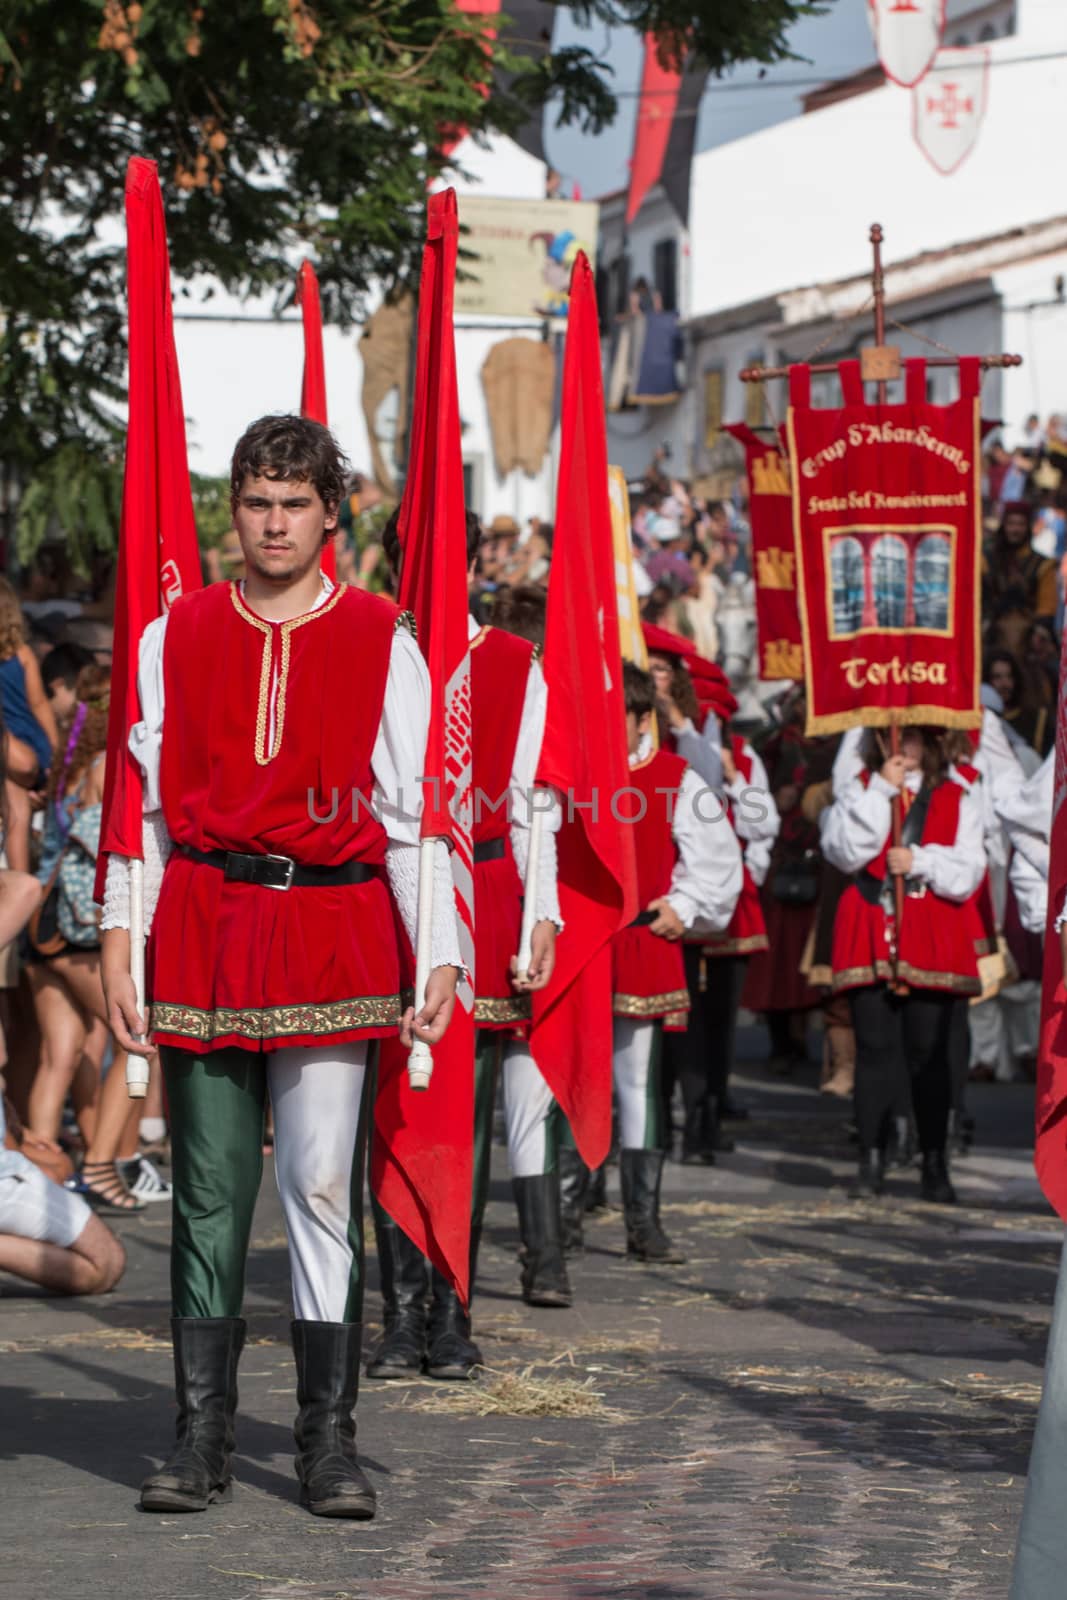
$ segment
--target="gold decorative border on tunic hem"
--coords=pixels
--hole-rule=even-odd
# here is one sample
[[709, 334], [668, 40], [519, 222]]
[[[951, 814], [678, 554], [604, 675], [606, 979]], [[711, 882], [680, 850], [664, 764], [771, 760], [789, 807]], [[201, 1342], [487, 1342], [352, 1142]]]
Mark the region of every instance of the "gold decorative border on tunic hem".
[[671, 1013], [689, 1011], [690, 999], [688, 990], [684, 989], [651, 996], [639, 996], [623, 994], [615, 994], [612, 998], [612, 1011], [615, 1016], [650, 1017]]
[[896, 980], [917, 987], [939, 990], [960, 995], [977, 995], [983, 990], [979, 976], [968, 977], [919, 969], [906, 962], [899, 962], [895, 969], [888, 961], [877, 960], [873, 966], [867, 965], [833, 972], [832, 987], [834, 991]]
[[261, 1040], [312, 1035], [326, 1036], [362, 1028], [396, 1026], [401, 1014], [401, 999], [398, 995], [360, 998], [321, 1004], [312, 1003], [260, 1008], [220, 1008], [209, 1010], [166, 1002], [155, 1002], [152, 1008], [152, 1026], [154, 1030], [204, 1042], [230, 1035]]
[[503, 1024], [530, 1020], [532, 1013], [532, 1006], [530, 997], [517, 997], [510, 998], [476, 997], [474, 1005], [474, 1026], [490, 1024]]

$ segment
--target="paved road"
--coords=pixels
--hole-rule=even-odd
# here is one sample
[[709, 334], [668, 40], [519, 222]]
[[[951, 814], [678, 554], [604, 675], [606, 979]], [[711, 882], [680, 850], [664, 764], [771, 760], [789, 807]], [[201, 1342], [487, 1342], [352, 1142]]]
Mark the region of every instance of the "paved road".
[[[1031, 1090], [1010, 1085], [978, 1091], [979, 1148], [955, 1169], [964, 1204], [955, 1212], [921, 1207], [914, 1173], [894, 1178], [884, 1205], [851, 1203], [844, 1188], [852, 1163], [840, 1112], [801, 1083], [772, 1082], [753, 1064], [740, 1085], [755, 1113], [732, 1154], [711, 1172], [668, 1169], [665, 1220], [690, 1251], [686, 1266], [650, 1270], [625, 1262], [618, 1213], [591, 1222], [586, 1253], [573, 1268], [578, 1302], [570, 1312], [529, 1311], [518, 1298], [508, 1189], [501, 1161], [495, 1175], [477, 1319], [483, 1350], [495, 1376], [481, 1393], [483, 1414], [455, 1414], [473, 1391], [447, 1384], [366, 1385], [360, 1406], [361, 1450], [381, 1497], [374, 1524], [314, 1521], [297, 1507], [291, 1465], [292, 1373], [288, 1345], [284, 1238], [273, 1184], [264, 1184], [248, 1282], [249, 1345], [242, 1362], [238, 1484], [233, 1503], [196, 1518], [147, 1517], [136, 1509], [136, 1483], [164, 1449], [172, 1422], [166, 1295], [167, 1207], [122, 1224], [131, 1266], [117, 1294], [89, 1302], [44, 1301], [6, 1281], [0, 1289], [0, 1586], [9, 1600], [148, 1597], [152, 1600], [406, 1600], [509, 1596], [509, 1600], [875, 1600], [879, 1597], [1002, 1600], [1006, 1593], [1061, 1233], [1035, 1189], [1027, 1149]], [[548, 1400], [549, 1414], [513, 1415], [515, 1406]]]

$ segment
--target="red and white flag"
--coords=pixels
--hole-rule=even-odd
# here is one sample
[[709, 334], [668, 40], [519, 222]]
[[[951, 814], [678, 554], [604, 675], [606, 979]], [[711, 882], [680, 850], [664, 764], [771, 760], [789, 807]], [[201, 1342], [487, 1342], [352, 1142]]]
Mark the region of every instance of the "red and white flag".
[[1051, 825], [1042, 1004], [1037, 1077], [1035, 1167], [1044, 1194], [1060, 1216], [1067, 1220], [1067, 991], [1063, 979], [1060, 936], [1055, 927], [1067, 897], [1067, 639], [1061, 657], [1057, 711], [1054, 794]]
[[942, 49], [922, 83], [912, 90], [914, 138], [927, 159], [942, 175], [950, 175], [958, 169], [976, 144], [987, 105], [990, 55], [988, 48], [982, 47]]
[[583, 1159], [593, 1168], [603, 1161], [610, 1145], [612, 1077], [611, 940], [639, 911], [632, 828], [616, 818], [617, 796], [629, 783], [606, 442], [606, 423], [594, 277], [585, 253], [578, 253], [572, 270], [562, 386], [561, 447], [543, 665], [548, 692], [547, 716], [537, 780], [562, 794], [565, 817], [558, 838], [559, 897], [564, 926], [549, 987], [533, 996], [532, 1053], [568, 1119]]
[[[431, 720], [424, 766], [423, 838], [449, 837], [461, 955], [469, 973], [474, 975], [474, 900], [471, 828], [472, 746], [465, 509], [461, 436], [453, 325], [453, 302], [458, 243], [456, 193], [450, 189], [430, 197], [419, 294], [418, 338], [409, 466], [399, 522], [402, 557], [399, 605], [412, 612], [431, 681]], [[381, 1050], [372, 1176], [375, 1192], [388, 1213], [455, 1283], [462, 1298], [467, 1295], [474, 1110], [473, 986], [464, 980], [446, 1036], [434, 1049], [434, 1073], [428, 1092], [412, 1092], [407, 1079], [407, 1050], [391, 1039]]]
[[[310, 261], [304, 259], [298, 271], [295, 302], [301, 307], [304, 342], [304, 362], [301, 395], [301, 415], [328, 427], [328, 417], [326, 396], [321, 302], [317, 275]], [[321, 560], [322, 571], [332, 580], [336, 575], [335, 553], [332, 540], [323, 549]]]
[[184, 593], [200, 587], [202, 578], [187, 456], [183, 405], [173, 327], [169, 258], [161, 192], [155, 162], [133, 156], [127, 166], [125, 202], [127, 234], [128, 350], [128, 419], [117, 576], [114, 639], [102, 831], [97, 865], [96, 896], [101, 901], [109, 853], [142, 860], [143, 777], [128, 747], [130, 729], [140, 718], [137, 684], [139, 645], [145, 628]]
[[946, 17], [946, 0], [868, 0], [868, 14], [880, 62], [887, 78], [904, 88], [920, 83], [931, 66], [942, 41]]

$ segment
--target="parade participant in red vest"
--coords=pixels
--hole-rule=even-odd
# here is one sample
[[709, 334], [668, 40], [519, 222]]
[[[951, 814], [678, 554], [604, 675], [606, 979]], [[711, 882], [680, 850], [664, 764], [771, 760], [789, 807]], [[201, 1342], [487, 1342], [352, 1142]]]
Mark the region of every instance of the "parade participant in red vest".
[[[557, 1109], [524, 1040], [531, 1013], [529, 994], [544, 987], [551, 975], [559, 915], [556, 882], [555, 832], [559, 824], [559, 807], [546, 808], [538, 867], [538, 919], [535, 923], [530, 971], [520, 977], [514, 969], [519, 947], [533, 785], [544, 727], [546, 692], [534, 645], [495, 628], [482, 627], [470, 616], [475, 944], [474, 1161], [471, 1212], [470, 1289], [472, 1297], [489, 1182], [492, 1126], [497, 1079], [503, 1062], [509, 1145], [524, 1251], [524, 1291], [533, 1304], [569, 1306], [571, 1297], [557, 1231], [542, 1219], [559, 1216], [559, 1177], [555, 1158]], [[438, 1379], [466, 1379], [483, 1361], [471, 1334], [471, 1316], [451, 1285], [380, 1206], [374, 1206], [383, 1299], [384, 1334], [367, 1365], [368, 1378], [407, 1378], [421, 1370]], [[383, 531], [383, 544], [394, 575], [399, 573], [401, 554], [395, 513]], [[471, 583], [481, 540], [479, 520], [467, 512], [467, 558]]]
[[707, 726], [717, 723], [723, 772], [722, 802], [726, 817], [742, 848], [744, 868], [741, 891], [730, 924], [723, 932], [687, 945], [687, 972], [695, 1013], [690, 1022], [690, 1070], [681, 1075], [687, 1117], [683, 1133], [682, 1162], [712, 1164], [715, 1151], [733, 1148], [721, 1129], [722, 1118], [748, 1115], [729, 1099], [729, 1080], [734, 1064], [737, 1017], [749, 956], [769, 948], [759, 891], [766, 876], [780, 821], [762, 761], [747, 740], [729, 733], [729, 722], [738, 706], [729, 690], [706, 684]]
[[613, 942], [614, 1081], [620, 1128], [620, 1173], [628, 1253], [644, 1260], [682, 1261], [659, 1223], [659, 1191], [664, 1159], [660, 1059], [664, 1020], [689, 1008], [681, 939], [697, 925], [706, 932], [727, 926], [741, 888], [741, 857], [734, 835], [724, 824], [715, 796], [677, 755], [652, 749], [651, 729], [656, 688], [651, 675], [628, 662], [623, 665], [631, 792], [617, 801], [620, 814], [632, 820], [641, 910], [635, 922], [615, 935]]
[[[839, 901], [833, 941], [833, 989], [849, 995], [857, 1048], [855, 1104], [860, 1146], [860, 1168], [855, 1194], [878, 1195], [884, 1187], [885, 1151], [901, 1084], [909, 1075], [922, 1160], [922, 1198], [952, 1204], [956, 1197], [947, 1171], [946, 1146], [951, 1094], [950, 1066], [957, 1009], [979, 991], [973, 910], [967, 906], [987, 870], [977, 772], [970, 787], [951, 777], [937, 730], [910, 728], [903, 731], [900, 755], [887, 755], [887, 738], [870, 729], [862, 747], [864, 770], [845, 784], [821, 819], [822, 847], [827, 860], [854, 879]], [[892, 801], [900, 793], [904, 812], [902, 844], [892, 846]], [[898, 933], [894, 905], [894, 874], [905, 877], [903, 913]]]
[[[430, 710], [428, 671], [397, 610], [383, 599], [331, 583], [320, 571], [320, 555], [336, 524], [346, 465], [329, 431], [311, 420], [282, 415], [255, 422], [235, 447], [230, 501], [248, 572], [242, 583], [217, 584], [179, 599], [141, 638], [138, 680], [141, 715], [129, 741], [144, 773], [146, 916], [151, 922], [149, 989], [171, 1111], [174, 1189], [172, 1283], [178, 1406], [178, 1447], [141, 1490], [145, 1510], [194, 1511], [229, 1493], [246, 1253], [261, 1172], [265, 1096], [269, 1088], [275, 1128], [275, 1167], [290, 1245], [299, 1412], [295, 1429], [302, 1504], [318, 1515], [370, 1517], [376, 1498], [356, 1459], [355, 1438], [363, 1280], [362, 1206], [368, 1042], [394, 1033], [401, 1016], [397, 913], [414, 942], [423, 764]], [[110, 1015], [120, 1047], [146, 1055], [129, 964], [129, 891], [126, 859], [113, 854], [107, 874], [103, 966]], [[439, 1041], [451, 1015], [460, 960], [447, 848], [437, 843], [432, 975], [420, 1013], [404, 1012], [400, 1037]]]

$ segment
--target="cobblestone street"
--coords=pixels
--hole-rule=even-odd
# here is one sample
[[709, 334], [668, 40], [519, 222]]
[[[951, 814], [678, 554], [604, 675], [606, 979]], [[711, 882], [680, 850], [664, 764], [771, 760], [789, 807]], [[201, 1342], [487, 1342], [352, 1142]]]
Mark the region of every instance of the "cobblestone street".
[[[840, 1107], [818, 1100], [809, 1082], [778, 1082], [752, 1064], [738, 1085], [754, 1116], [736, 1127], [737, 1150], [711, 1171], [668, 1167], [665, 1224], [688, 1248], [687, 1265], [653, 1270], [626, 1263], [618, 1211], [589, 1220], [586, 1253], [572, 1266], [577, 1303], [570, 1312], [531, 1311], [518, 1299], [510, 1195], [499, 1151], [475, 1327], [492, 1375], [480, 1386], [364, 1384], [359, 1413], [362, 1455], [381, 1497], [374, 1524], [316, 1521], [297, 1507], [290, 1457], [293, 1402], [284, 1241], [273, 1182], [265, 1182], [248, 1282], [249, 1344], [242, 1363], [237, 1482], [233, 1502], [192, 1518], [146, 1517], [136, 1507], [136, 1485], [168, 1441], [173, 1410], [166, 1296], [168, 1207], [121, 1224], [131, 1264], [115, 1296], [84, 1302], [44, 1301], [4, 1280], [0, 1398], [3, 1589], [14, 1600], [59, 1596], [327, 1600], [508, 1595], [513, 1600], [592, 1600], [623, 1595], [658, 1600], [872, 1600], [883, 1595], [1000, 1600], [1006, 1595], [1061, 1235], [1033, 1181], [1027, 1144], [1032, 1091], [1021, 1085], [975, 1090], [979, 1147], [954, 1167], [962, 1203], [954, 1212], [919, 1205], [915, 1173], [895, 1175], [883, 1205], [846, 1199], [852, 1157]], [[367, 1340], [378, 1311], [373, 1257]]]

